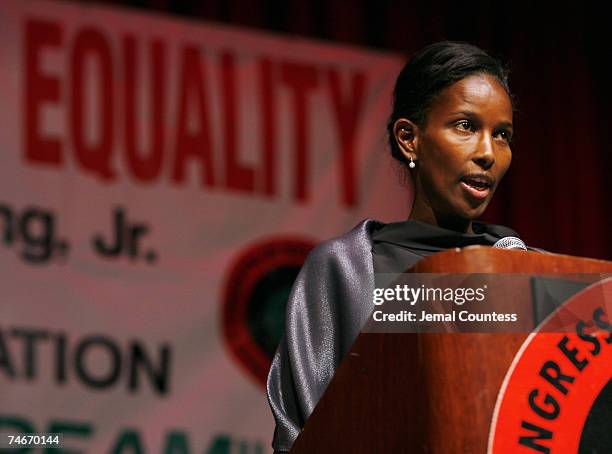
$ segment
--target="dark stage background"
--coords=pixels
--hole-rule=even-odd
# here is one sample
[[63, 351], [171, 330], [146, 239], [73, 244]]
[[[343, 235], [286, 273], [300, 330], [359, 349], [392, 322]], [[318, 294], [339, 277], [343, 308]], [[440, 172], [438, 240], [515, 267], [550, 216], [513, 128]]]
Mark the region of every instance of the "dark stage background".
[[[515, 119], [514, 162], [484, 220], [510, 226], [516, 229], [528, 244], [566, 254], [612, 259], [611, 222], [609, 196], [611, 192], [611, 97], [610, 42], [607, 15], [584, 2], [560, 3], [533, 2], [522, 6], [513, 2], [444, 2], [432, 0], [410, 2], [327, 0], [218, 0], [213, 1], [125, 0], [100, 2], [189, 18], [193, 20], [212, 21], [244, 27], [251, 27], [295, 36], [388, 50], [407, 55], [429, 43], [445, 39], [470, 41], [509, 61], [512, 69], [511, 84], [517, 100]], [[381, 159], [386, 159], [386, 150], [381, 150]]]

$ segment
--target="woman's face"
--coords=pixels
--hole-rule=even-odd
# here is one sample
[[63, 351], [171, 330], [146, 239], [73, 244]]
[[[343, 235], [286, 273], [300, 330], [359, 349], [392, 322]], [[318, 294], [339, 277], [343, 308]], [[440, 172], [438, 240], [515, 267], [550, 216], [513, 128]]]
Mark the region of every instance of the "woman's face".
[[[471, 231], [471, 221], [483, 213], [511, 162], [510, 140], [512, 135], [512, 106], [508, 94], [496, 78], [488, 75], [473, 75], [459, 81], [443, 90], [433, 103], [428, 113], [426, 121], [420, 128], [408, 121], [408, 126], [413, 128], [412, 134], [396, 136], [403, 152], [412, 151], [411, 155], [417, 159], [417, 166], [413, 174], [415, 178], [415, 198], [412, 218], [440, 225], [451, 225], [467, 221], [467, 229]], [[402, 139], [407, 137], [412, 141], [402, 143]], [[396, 124], [401, 126], [401, 119]], [[405, 147], [408, 142], [411, 146]]]

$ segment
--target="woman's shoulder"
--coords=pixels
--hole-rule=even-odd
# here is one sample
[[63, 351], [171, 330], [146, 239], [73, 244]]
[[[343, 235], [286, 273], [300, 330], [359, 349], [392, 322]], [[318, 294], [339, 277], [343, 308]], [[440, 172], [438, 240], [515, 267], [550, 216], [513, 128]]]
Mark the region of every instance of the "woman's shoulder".
[[379, 221], [372, 219], [364, 219], [349, 231], [337, 236], [323, 241], [313, 248], [308, 257], [309, 260], [327, 260], [331, 258], [338, 258], [344, 256], [349, 256], [366, 252], [371, 254], [372, 236], [373, 232], [384, 224]]

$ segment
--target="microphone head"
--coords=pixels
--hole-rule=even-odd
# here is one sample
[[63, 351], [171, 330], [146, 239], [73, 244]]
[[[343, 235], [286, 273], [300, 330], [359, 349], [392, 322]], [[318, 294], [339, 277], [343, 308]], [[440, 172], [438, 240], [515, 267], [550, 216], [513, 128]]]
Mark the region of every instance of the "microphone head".
[[520, 239], [516, 237], [508, 236], [498, 240], [498, 241], [494, 243], [492, 247], [495, 248], [512, 249], [516, 249], [527, 250], [525, 243]]

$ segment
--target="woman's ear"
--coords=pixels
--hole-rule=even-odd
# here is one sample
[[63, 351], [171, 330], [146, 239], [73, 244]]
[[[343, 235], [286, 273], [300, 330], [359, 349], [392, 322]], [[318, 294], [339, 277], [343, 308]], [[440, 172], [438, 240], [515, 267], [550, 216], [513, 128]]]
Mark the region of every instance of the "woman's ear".
[[405, 118], [399, 118], [394, 124], [393, 130], [395, 139], [398, 145], [400, 150], [407, 160], [412, 160], [416, 161], [418, 159], [417, 152], [419, 130], [417, 125], [411, 121]]

